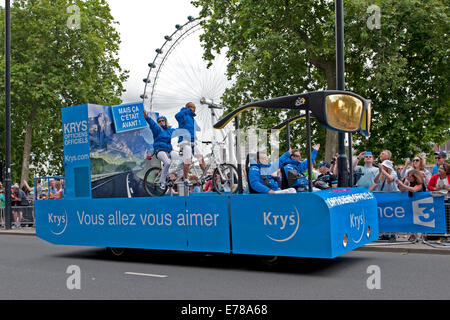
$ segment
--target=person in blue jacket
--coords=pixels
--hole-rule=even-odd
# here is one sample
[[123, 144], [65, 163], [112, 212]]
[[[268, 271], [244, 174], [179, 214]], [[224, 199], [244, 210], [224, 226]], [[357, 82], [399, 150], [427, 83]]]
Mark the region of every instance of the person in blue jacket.
[[175, 130], [171, 127], [168, 124], [166, 117], [162, 116], [157, 117], [157, 123], [150, 117], [149, 117], [147, 112], [144, 109], [144, 116], [152, 132], [154, 140], [154, 144], [153, 145], [157, 159], [159, 159], [163, 164], [163, 168], [161, 174], [161, 188], [165, 189], [165, 183], [167, 174], [171, 164], [171, 160], [181, 160], [181, 158], [177, 152], [173, 150], [171, 142], [172, 135]]
[[200, 160], [200, 166], [203, 171], [206, 166], [202, 155], [199, 149], [196, 144], [196, 136], [195, 132], [200, 131], [200, 127], [197, 124], [195, 120], [195, 115], [196, 107], [194, 103], [188, 102], [175, 116], [176, 120], [178, 121], [179, 129], [183, 129], [186, 133], [179, 135], [179, 144], [182, 151], [182, 157], [184, 164], [184, 168], [183, 172], [185, 184], [189, 185], [190, 183], [188, 177], [190, 164], [191, 164], [192, 153], [194, 153], [194, 156]]
[[[306, 177], [304, 173], [308, 168], [308, 164], [307, 160], [301, 161], [301, 157], [299, 149], [294, 149], [291, 156], [280, 164], [280, 165], [284, 171], [286, 177], [289, 177], [289, 171], [296, 171], [299, 177], [294, 182], [289, 185], [289, 187], [299, 188], [300, 187], [306, 187], [308, 183]], [[314, 163], [318, 153], [319, 147], [320, 149], [320, 144], [318, 144], [313, 147], [311, 154], [311, 159], [312, 163]]]
[[280, 190], [277, 182], [271, 174], [275, 172], [279, 169], [280, 164], [289, 159], [291, 153], [291, 149], [285, 153], [278, 159], [272, 163], [268, 163], [268, 159], [266, 154], [262, 152], [258, 152], [256, 161], [254, 158], [250, 159], [250, 165], [248, 175], [250, 188], [256, 193], [261, 193], [265, 194], [270, 193], [296, 193], [296, 189], [291, 188]]

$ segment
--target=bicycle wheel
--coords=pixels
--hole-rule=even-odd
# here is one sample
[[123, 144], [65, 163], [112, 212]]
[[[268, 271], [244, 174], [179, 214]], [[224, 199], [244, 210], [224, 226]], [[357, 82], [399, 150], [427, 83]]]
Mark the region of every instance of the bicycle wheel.
[[154, 167], [148, 170], [145, 174], [144, 179], [144, 188], [149, 195], [155, 197], [164, 195], [166, 192], [168, 187], [166, 183], [165, 188], [161, 188], [161, 184], [160, 180], [162, 168]]
[[213, 187], [216, 192], [220, 194], [235, 194], [238, 190], [238, 172], [235, 166], [231, 164], [222, 164], [214, 170], [213, 177]]

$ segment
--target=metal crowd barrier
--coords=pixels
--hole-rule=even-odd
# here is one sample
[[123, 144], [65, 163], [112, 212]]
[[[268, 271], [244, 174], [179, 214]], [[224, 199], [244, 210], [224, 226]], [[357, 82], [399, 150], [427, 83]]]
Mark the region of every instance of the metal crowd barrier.
[[[445, 237], [450, 238], [450, 201], [446, 201], [445, 204], [446, 233], [422, 233], [422, 240], [416, 241], [418, 240], [411, 241], [407, 240], [395, 239], [393, 242], [392, 239], [388, 240], [383, 240], [379, 239], [373, 243], [367, 245], [370, 246], [383, 246], [396, 245], [394, 246], [406, 244], [421, 243], [437, 248], [450, 248], [450, 242], [446, 243], [438, 243], [433, 240], [429, 240], [426, 238], [430, 238], [434, 237], [436, 238]], [[380, 237], [382, 235], [389, 236], [393, 236], [397, 237], [398, 234], [406, 234], [404, 233], [396, 233], [390, 232], [388, 233], [380, 233]]]
[[[16, 221], [13, 221], [13, 216], [14, 218], [13, 212], [17, 212], [17, 218], [22, 217], [20, 222], [20, 226], [22, 227], [24, 226], [35, 227], [35, 221], [34, 206], [12, 206], [11, 209], [12, 214], [11, 219], [11, 224], [14, 225], [16, 224]], [[0, 227], [3, 228], [5, 227], [5, 209], [3, 208], [1, 209], [0, 210]]]
[[[428, 235], [435, 236], [446, 237], [450, 237], [450, 203], [448, 200], [445, 204], [446, 227], [446, 233], [444, 234], [430, 234]], [[424, 236], [424, 238], [421, 242], [425, 244], [435, 248], [450, 248], [450, 242], [444, 243], [438, 243], [432, 242], [427, 239], [426, 241]]]

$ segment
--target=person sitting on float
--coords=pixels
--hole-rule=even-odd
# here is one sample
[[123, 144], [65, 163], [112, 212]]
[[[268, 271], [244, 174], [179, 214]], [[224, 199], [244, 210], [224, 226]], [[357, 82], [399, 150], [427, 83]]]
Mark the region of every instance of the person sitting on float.
[[171, 164], [171, 160], [181, 160], [181, 158], [177, 152], [173, 150], [171, 142], [172, 134], [176, 130], [168, 125], [167, 118], [163, 116], [159, 116], [156, 123], [144, 109], [144, 116], [153, 134], [154, 143], [153, 145], [155, 152], [156, 157], [163, 163], [163, 168], [161, 174], [161, 188], [164, 189], [165, 185], [166, 177]]
[[248, 174], [249, 182], [249, 186], [251, 190], [255, 193], [269, 194], [278, 193], [296, 193], [296, 190], [294, 188], [290, 188], [282, 190], [280, 189], [278, 184], [272, 175], [272, 173], [276, 172], [279, 168], [280, 164], [287, 160], [290, 156], [292, 152], [291, 148], [289, 151], [285, 153], [278, 159], [271, 163], [268, 162], [267, 154], [263, 152], [257, 152], [257, 159], [251, 158], [250, 161], [250, 165]]
[[[307, 171], [308, 167], [308, 163], [307, 159], [302, 161], [301, 158], [300, 151], [297, 149], [292, 149], [290, 157], [285, 160], [280, 161], [280, 165], [282, 170], [284, 170], [285, 175], [290, 183], [288, 183], [289, 187], [298, 188], [306, 188], [307, 184], [308, 184], [305, 172]], [[317, 156], [320, 145], [319, 143], [313, 147], [311, 154], [311, 160], [313, 164]]]

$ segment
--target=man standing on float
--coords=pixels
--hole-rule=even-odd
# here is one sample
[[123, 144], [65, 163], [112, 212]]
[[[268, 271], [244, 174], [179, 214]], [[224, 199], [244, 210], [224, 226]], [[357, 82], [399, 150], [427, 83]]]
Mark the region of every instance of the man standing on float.
[[196, 107], [194, 103], [188, 102], [175, 116], [176, 120], [178, 121], [179, 129], [183, 129], [189, 132], [190, 140], [187, 135], [180, 135], [179, 140], [180, 149], [182, 150], [182, 156], [184, 164], [184, 168], [183, 173], [185, 186], [190, 184], [189, 178], [188, 180], [189, 169], [192, 159], [192, 154], [199, 159], [201, 169], [204, 170], [206, 166], [202, 155], [196, 143], [196, 137], [195, 132], [200, 131], [200, 127], [197, 124], [195, 120], [195, 115]]

